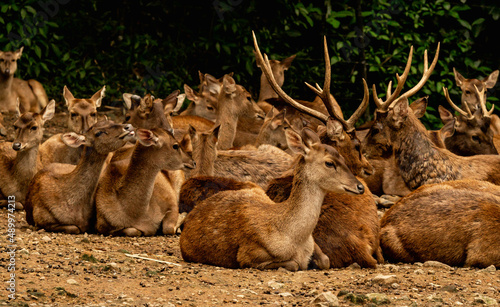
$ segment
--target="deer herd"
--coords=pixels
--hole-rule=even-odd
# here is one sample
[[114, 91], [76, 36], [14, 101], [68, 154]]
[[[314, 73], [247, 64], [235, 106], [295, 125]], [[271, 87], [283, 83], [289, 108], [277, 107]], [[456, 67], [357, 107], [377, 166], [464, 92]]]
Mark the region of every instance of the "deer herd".
[[[323, 86], [306, 84], [317, 96], [313, 101], [294, 99], [283, 90], [285, 72], [292, 65], [295, 55], [281, 61], [268, 59], [261, 51], [253, 33], [256, 64], [262, 71], [258, 101], [228, 73], [219, 78], [199, 72], [198, 91], [185, 84], [183, 95], [178, 89], [163, 99], [124, 93], [125, 119], [122, 123], [113, 122], [98, 112], [107, 88], [102, 86], [91, 98], [76, 98], [65, 85], [63, 95], [68, 114], [67, 132], [52, 136], [43, 142], [44, 124], [52, 119], [56, 111], [54, 100], [49, 101], [42, 85], [36, 80], [25, 81], [14, 77], [23, 49], [0, 52], [0, 111], [6, 113], [15, 112], [14, 134], [10, 135], [0, 112], [0, 205], [6, 208], [8, 196], [15, 196], [17, 210], [25, 210], [28, 224], [48, 231], [78, 234], [89, 232], [118, 236], [180, 235], [180, 250], [184, 260], [229, 268], [285, 269], [292, 270], [340, 268], [356, 263], [365, 268], [374, 268], [385, 261], [396, 262], [439, 261], [453, 266], [500, 267], [500, 156], [496, 145], [500, 132], [500, 119], [486, 103], [486, 90], [494, 87], [498, 77], [498, 69], [483, 79], [467, 79], [454, 69], [455, 82], [462, 92], [461, 104], [454, 103], [447, 88], [443, 88], [443, 96], [453, 111], [439, 105], [439, 114], [443, 124], [441, 130], [429, 131], [419, 119], [425, 115], [429, 96], [410, 101], [429, 79], [438, 61], [440, 44], [431, 63], [425, 50], [423, 58], [423, 73], [418, 83], [406, 91], [402, 91], [412, 68], [413, 50], [411, 46], [404, 72], [396, 77], [396, 88], [389, 81], [384, 98], [380, 98], [374, 84], [371, 95], [366, 79], [362, 85], [363, 99], [347, 120], [340, 105], [330, 91], [331, 67], [326, 38], [324, 42], [325, 77]], [[357, 127], [357, 123], [368, 107], [371, 98], [376, 106], [373, 120]], [[377, 210], [382, 205], [391, 207], [383, 212]], [[186, 97], [190, 102], [186, 108], [183, 102]]]

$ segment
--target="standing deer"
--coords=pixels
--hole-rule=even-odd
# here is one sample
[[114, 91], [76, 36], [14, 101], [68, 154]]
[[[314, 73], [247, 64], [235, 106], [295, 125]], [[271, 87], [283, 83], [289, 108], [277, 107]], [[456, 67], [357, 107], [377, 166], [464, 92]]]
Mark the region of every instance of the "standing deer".
[[341, 155], [332, 147], [322, 144], [316, 134], [308, 129], [300, 135], [287, 129], [289, 137], [289, 146], [300, 155], [294, 171], [294, 180], [291, 196], [284, 202], [276, 203], [269, 199], [263, 190], [259, 188], [220, 192], [198, 204], [186, 217], [180, 239], [181, 254], [185, 261], [202, 263], [231, 268], [241, 268], [276, 269], [282, 267], [291, 271], [307, 269], [314, 247], [313, 231], [318, 219], [325, 194], [330, 191], [342, 193], [362, 194], [365, 190], [363, 186], [348, 169]]
[[37, 112], [48, 104], [48, 97], [41, 83], [33, 79], [25, 81], [14, 77], [14, 75], [17, 70], [17, 60], [19, 60], [22, 54], [24, 46], [14, 52], [6, 51], [0, 51], [0, 112], [11, 111], [16, 111], [16, 102], [19, 97], [22, 109], [31, 111], [32, 112]]
[[110, 121], [99, 121], [82, 134], [72, 132], [64, 133], [61, 138], [66, 145], [72, 147], [84, 146], [84, 150], [78, 165], [54, 163], [37, 173], [29, 185], [29, 191], [26, 198], [26, 218], [29, 224], [49, 231], [76, 234], [87, 232], [92, 228], [91, 221], [95, 218], [94, 195], [101, 171], [109, 153], [116, 150], [131, 140], [135, 139], [135, 132], [131, 125], [116, 124]]
[[[98, 183], [95, 200], [96, 204], [97, 217], [96, 228], [99, 233], [115, 235], [136, 236], [150, 236], [159, 232], [166, 235], [175, 233], [178, 216], [178, 193], [165, 176], [159, 175], [162, 170], [177, 170], [185, 168], [195, 168], [192, 160], [183, 150], [171, 132], [171, 128], [166, 130], [162, 128], [136, 130], [138, 140], [130, 160], [117, 161], [109, 164]], [[160, 112], [164, 114], [161, 107]]]
[[[83, 134], [92, 126], [97, 122], [97, 109], [101, 104], [105, 94], [106, 86], [104, 86], [89, 99], [75, 98], [68, 88], [64, 85], [63, 94], [69, 114], [68, 121], [68, 130], [79, 134]], [[84, 149], [83, 146], [72, 147], [65, 144], [62, 139], [63, 134], [59, 133], [52, 136], [43, 143], [40, 147], [40, 154], [43, 165], [47, 165], [51, 163], [62, 163], [75, 165], [79, 162]]]
[[0, 143], [0, 203], [2, 206], [7, 205], [7, 196], [15, 196], [16, 204], [16, 208], [22, 209], [28, 189], [28, 185], [37, 172], [42, 166], [38, 153], [40, 144], [43, 138], [43, 124], [52, 118], [55, 112], [55, 101], [51, 100], [47, 105], [40, 113], [26, 112], [21, 113], [19, 103], [17, 111], [18, 117], [14, 124], [15, 132], [14, 142], [8, 142]]
[[[317, 246], [315, 256], [316, 263], [323, 263], [321, 255], [326, 254], [329, 266], [334, 267], [345, 267], [355, 262], [364, 267], [375, 267], [377, 263], [383, 263], [383, 258], [379, 245], [379, 226], [377, 210], [372, 194], [367, 191], [362, 195], [352, 195], [329, 192], [324, 198], [318, 223], [313, 233]], [[354, 129], [354, 124], [367, 106], [368, 100], [368, 87], [364, 81], [364, 98], [360, 106], [350, 119], [346, 121], [334, 111], [338, 105], [329, 91], [330, 87], [331, 72], [330, 59], [325, 37], [324, 42], [325, 66], [325, 82], [322, 90], [317, 84], [314, 90], [324, 103], [332, 117], [328, 118], [322, 118], [326, 123], [322, 130], [322, 142], [338, 148], [345, 160], [346, 164], [354, 175], [363, 176], [368, 174], [371, 167], [369, 163], [362, 163], [362, 149]], [[269, 183], [266, 192], [271, 199], [278, 202], [288, 199], [292, 190], [292, 183], [295, 178], [291, 173], [280, 178], [276, 178]], [[267, 76], [271, 76], [267, 59], [261, 55], [254, 35], [254, 43], [260, 66]], [[288, 97], [270, 77], [270, 82], [281, 97], [292, 105], [297, 104], [294, 100]], [[302, 108], [309, 114], [319, 114], [308, 108]]]
[[423, 262], [431, 260], [438, 261], [453, 266], [464, 266], [487, 267], [491, 265], [500, 266], [500, 190], [499, 186], [483, 181], [469, 180], [459, 180], [422, 186], [403, 198], [386, 212], [381, 220], [381, 244], [385, 257], [393, 262]]

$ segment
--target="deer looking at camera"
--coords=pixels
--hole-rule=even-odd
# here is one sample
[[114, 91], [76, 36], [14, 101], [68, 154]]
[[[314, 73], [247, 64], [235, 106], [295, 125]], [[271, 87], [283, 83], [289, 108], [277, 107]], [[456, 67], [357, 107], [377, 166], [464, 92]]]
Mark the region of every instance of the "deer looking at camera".
[[[202, 263], [231, 268], [242, 268], [249, 267], [261, 269], [276, 269], [282, 267], [290, 271], [303, 270], [307, 268], [314, 249], [314, 241], [312, 234], [317, 222], [324, 196], [329, 191], [344, 193], [361, 194], [365, 191], [363, 186], [348, 169], [341, 155], [332, 147], [321, 143], [316, 134], [308, 129], [300, 135], [287, 129], [290, 147], [300, 155], [295, 168], [292, 193], [288, 200], [281, 203], [276, 203], [269, 199], [261, 188], [220, 192], [198, 204], [186, 217], [180, 239], [181, 254], [185, 261]], [[235, 225], [232, 221], [239, 221]]]
[[83, 153], [79, 162], [76, 166], [70, 164], [54, 163], [37, 173], [31, 182], [26, 200], [26, 218], [29, 224], [49, 231], [76, 234], [87, 232], [92, 228], [91, 221], [95, 217], [94, 200], [94, 195], [101, 171], [109, 153], [116, 150], [135, 138], [134, 128], [130, 125], [116, 124], [107, 120], [98, 122], [81, 134], [70, 132], [63, 134], [61, 138], [66, 145], [72, 147], [84, 147]]
[[[371, 193], [366, 189], [364, 195], [353, 195], [328, 192], [324, 198], [318, 223], [313, 233], [319, 251], [328, 257], [330, 267], [344, 267], [356, 262], [363, 267], [375, 267], [377, 263], [383, 263], [383, 258], [379, 245], [379, 225], [376, 205]], [[368, 103], [368, 87], [364, 81], [364, 97], [359, 107], [350, 118], [346, 121], [334, 111], [338, 105], [330, 93], [331, 70], [330, 59], [325, 37], [324, 42], [325, 66], [325, 82], [322, 90], [318, 85], [313, 90], [321, 99], [333, 117], [325, 118], [307, 107], [302, 106], [302, 110], [311, 115], [318, 115], [327, 125], [322, 129], [322, 142], [329, 144], [337, 148], [344, 158], [352, 173], [358, 176], [366, 176], [371, 168], [369, 163], [363, 163], [361, 145], [356, 136], [354, 125], [364, 111]], [[292, 190], [292, 183], [295, 178], [291, 173], [280, 178], [276, 178], [269, 183], [266, 192], [271, 199], [278, 202], [288, 199]], [[259, 65], [267, 77], [271, 76], [267, 57], [261, 55], [256, 39], [254, 35], [254, 44]], [[288, 102], [293, 106], [298, 104], [284, 92], [271, 77], [269, 82], [283, 100]], [[316, 262], [322, 263], [321, 257], [315, 254]]]
[[[69, 113], [68, 122], [68, 130], [79, 134], [83, 134], [92, 126], [97, 122], [97, 109], [101, 104], [105, 94], [106, 86], [104, 86], [89, 99], [75, 98], [68, 88], [64, 85], [63, 95]], [[59, 133], [52, 136], [43, 143], [40, 147], [40, 152], [41, 160], [44, 166], [53, 163], [62, 163], [75, 165], [79, 162], [84, 149], [84, 146], [71, 147], [66, 145], [62, 139], [63, 134]]]
[[33, 112], [39, 112], [39, 110], [47, 105], [48, 99], [46, 92], [41, 83], [33, 79], [25, 81], [14, 77], [14, 75], [17, 70], [17, 60], [19, 60], [22, 54], [24, 46], [14, 52], [8, 51], [0, 51], [0, 112], [12, 111], [16, 111], [18, 97], [21, 104], [22, 109]]
[[438, 261], [453, 266], [464, 266], [487, 267], [491, 265], [500, 266], [500, 209], [500, 187], [485, 181], [467, 180], [459, 180], [435, 184], [424, 185], [402, 199], [385, 213], [381, 221], [381, 244], [385, 257], [392, 262], [423, 262], [431, 260]]
[[217, 118], [218, 98], [220, 92], [222, 79], [217, 79], [209, 74], [203, 74], [199, 71], [200, 83], [198, 93], [186, 84], [184, 84], [184, 89], [187, 99], [191, 101], [187, 108], [179, 115], [190, 116], [199, 116], [207, 119], [213, 122], [215, 122]]
[[53, 99], [40, 113], [26, 112], [21, 113], [19, 103], [17, 111], [18, 118], [14, 124], [15, 132], [14, 142], [8, 142], [0, 143], [0, 204], [7, 205], [7, 196], [15, 196], [16, 202], [16, 208], [22, 209], [30, 181], [42, 167], [38, 154], [40, 143], [43, 137], [43, 127], [44, 123], [52, 118], [55, 112], [55, 102]]

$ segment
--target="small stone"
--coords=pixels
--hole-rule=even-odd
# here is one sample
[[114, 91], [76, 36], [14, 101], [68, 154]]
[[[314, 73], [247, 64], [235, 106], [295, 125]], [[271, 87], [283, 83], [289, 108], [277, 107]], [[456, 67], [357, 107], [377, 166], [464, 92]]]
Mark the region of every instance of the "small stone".
[[392, 283], [391, 286], [392, 287], [390, 288], [397, 289], [401, 286], [397, 283]]
[[273, 280], [267, 283], [268, 287], [272, 288], [273, 289], [279, 289], [283, 287], [284, 285], [283, 283], [279, 283]]
[[422, 265], [425, 267], [430, 267], [439, 268], [447, 270], [452, 270], [452, 267], [448, 265], [438, 261], [427, 261]]
[[284, 297], [293, 297], [293, 295], [291, 293], [287, 292], [282, 292], [284, 293], [279, 293], [279, 296]]
[[387, 296], [386, 294], [378, 293], [368, 293], [370, 294], [366, 294], [366, 296], [368, 299], [368, 300], [377, 305], [388, 304], [392, 303], [391, 302]]
[[474, 298], [474, 303], [481, 304], [489, 306], [498, 306], [498, 304], [497, 300], [483, 295], [479, 295], [478, 297]]
[[68, 278], [67, 283], [72, 285], [76, 285], [79, 283], [75, 280], [73, 279], [69, 279]]
[[388, 285], [392, 284], [397, 282], [397, 278], [396, 275], [377, 275], [371, 280], [373, 284]]
[[41, 239], [42, 240], [45, 242], [50, 242], [51, 240], [51, 238], [47, 236], [43, 236]]
[[443, 291], [451, 292], [455, 293], [453, 292], [458, 292], [458, 290], [456, 286], [454, 285], [447, 285], [443, 287], [442, 288]]
[[356, 263], [352, 263], [348, 268], [353, 269], [361, 269], [361, 267], [358, 263], [354, 262]]
[[496, 272], [496, 268], [495, 265], [491, 265], [486, 268], [479, 270], [478, 269], [478, 273]]
[[421, 275], [425, 273], [424, 270], [420, 269], [418, 269], [414, 271], [414, 274]]
[[326, 292], [324, 292], [320, 294], [311, 301], [311, 304], [315, 306], [339, 306], [339, 301], [336, 295], [335, 295], [330, 291]]

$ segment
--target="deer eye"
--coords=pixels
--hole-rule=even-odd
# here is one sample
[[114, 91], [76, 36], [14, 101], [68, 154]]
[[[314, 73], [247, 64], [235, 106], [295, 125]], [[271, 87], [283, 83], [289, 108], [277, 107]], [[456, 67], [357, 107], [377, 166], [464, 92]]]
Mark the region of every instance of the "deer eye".
[[325, 164], [326, 167], [331, 168], [336, 168], [334, 162], [330, 161], [326, 161]]
[[97, 137], [98, 137], [105, 133], [104, 131], [99, 131], [94, 135]]
[[215, 109], [211, 106], [207, 106], [207, 108], [209, 111], [213, 111]]
[[174, 150], [178, 150], [179, 149], [179, 145], [178, 144], [174, 144], [173, 147]]
[[473, 138], [472, 139], [474, 142], [481, 143], [481, 141], [479, 137], [475, 135], [471, 137]]
[[471, 93], [471, 91], [467, 90], [465, 92], [466, 95], [470, 95]]
[[96, 117], [97, 116], [97, 112], [96, 114], [95, 112], [91, 114], [92, 117]]
[[76, 113], [72, 113], [70, 114], [71, 118], [74, 118], [79, 115]]
[[33, 130], [31, 131], [35, 131], [39, 128], [37, 126], [33, 126], [29, 129]]

